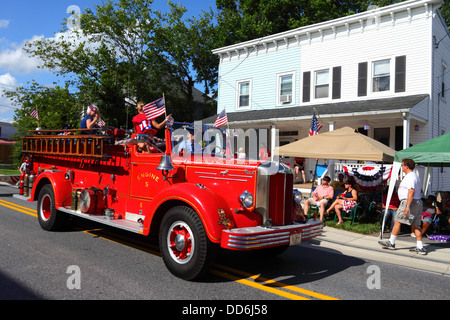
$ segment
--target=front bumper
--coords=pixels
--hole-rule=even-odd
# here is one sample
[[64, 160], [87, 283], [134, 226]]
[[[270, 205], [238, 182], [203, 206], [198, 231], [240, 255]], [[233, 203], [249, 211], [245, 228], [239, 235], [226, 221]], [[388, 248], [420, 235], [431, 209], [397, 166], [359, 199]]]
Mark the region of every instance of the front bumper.
[[321, 235], [323, 231], [323, 222], [319, 220], [309, 220], [305, 223], [296, 223], [286, 226], [276, 226], [269, 228], [260, 227], [238, 228], [227, 230], [223, 230], [222, 234], [221, 247], [234, 250], [250, 250], [287, 245], [294, 245]]

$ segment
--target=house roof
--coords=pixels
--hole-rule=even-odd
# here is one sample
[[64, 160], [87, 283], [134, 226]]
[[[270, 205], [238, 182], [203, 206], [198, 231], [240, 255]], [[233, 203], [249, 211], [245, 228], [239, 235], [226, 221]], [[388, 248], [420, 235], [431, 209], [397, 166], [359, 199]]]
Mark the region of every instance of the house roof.
[[[409, 112], [412, 108], [423, 100], [429, 96], [426, 94], [414, 95], [379, 99], [363, 100], [344, 102], [302, 106], [290, 107], [285, 108], [275, 107], [270, 109], [246, 111], [227, 113], [227, 119], [230, 124], [282, 121], [310, 119], [315, 109], [322, 118], [343, 116], [372, 115], [387, 113]], [[201, 120], [205, 124], [213, 124], [217, 118], [217, 115]]]
[[[225, 55], [231, 56], [235, 52], [239, 52], [239, 50], [246, 50], [247, 54], [255, 46], [264, 46], [279, 41], [288, 44], [290, 39], [295, 39], [295, 42], [298, 42], [301, 35], [310, 35], [316, 32], [322, 32], [327, 29], [332, 29], [334, 30], [339, 27], [343, 27], [348, 28], [350, 24], [355, 24], [360, 25], [361, 21], [365, 21], [373, 16], [373, 10], [368, 10], [359, 13], [302, 27], [271, 35], [260, 38], [247, 41], [224, 47], [215, 49], [212, 52], [222, 57]], [[410, 10], [413, 8], [423, 7], [427, 11], [429, 6], [437, 5], [439, 7], [445, 2], [441, 0], [408, 0], [402, 2], [378, 8], [376, 10], [377, 15], [383, 16], [385, 15], [390, 16], [402, 11], [412, 12]]]

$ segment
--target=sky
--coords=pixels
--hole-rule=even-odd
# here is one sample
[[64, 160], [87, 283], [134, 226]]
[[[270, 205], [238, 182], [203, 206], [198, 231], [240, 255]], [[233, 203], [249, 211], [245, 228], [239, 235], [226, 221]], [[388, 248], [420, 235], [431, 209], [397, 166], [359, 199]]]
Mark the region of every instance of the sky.
[[[36, 59], [28, 57], [22, 49], [25, 43], [42, 37], [51, 38], [62, 29], [62, 25], [71, 14], [67, 13], [69, 6], [76, 6], [80, 8], [81, 13], [87, 8], [95, 8], [95, 4], [102, 4], [103, 0], [16, 0], [12, 1], [0, 0], [0, 122], [12, 122], [15, 107], [3, 94], [3, 90], [13, 90], [18, 87], [25, 86], [33, 79], [42, 86], [51, 85], [56, 82], [63, 86], [63, 79], [52, 73], [38, 68], [39, 63]], [[215, 8], [215, 0], [172, 0], [173, 3], [179, 3], [189, 10], [185, 17], [197, 16], [202, 13], [202, 9], [208, 11], [210, 7]], [[167, 11], [167, 0], [154, 0], [152, 10]]]

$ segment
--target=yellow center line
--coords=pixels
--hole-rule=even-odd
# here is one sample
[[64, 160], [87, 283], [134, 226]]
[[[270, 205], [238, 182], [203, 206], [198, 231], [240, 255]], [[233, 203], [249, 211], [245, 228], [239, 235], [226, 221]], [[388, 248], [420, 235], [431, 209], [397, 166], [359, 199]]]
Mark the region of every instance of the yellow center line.
[[231, 268], [227, 266], [221, 265], [215, 265], [217, 268], [240, 275], [240, 276], [256, 280], [256, 279], [261, 282], [279, 287], [305, 295], [319, 299], [326, 300], [339, 300], [336, 298], [332, 297], [318, 293], [305, 289], [283, 283], [272, 279], [268, 279], [257, 275], [253, 275], [237, 269]]
[[[271, 279], [269, 279], [226, 266], [217, 264], [209, 271], [213, 274], [236, 282], [248, 286], [293, 300], [311, 300], [308, 298], [268, 286], [266, 285], [272, 285], [307, 296], [319, 299], [328, 300], [338, 300], [338, 299], [318, 293], [287, 284]], [[116, 243], [129, 246], [149, 253], [154, 255], [161, 256], [159, 252], [143, 245], [130, 242], [130, 241], [121, 239], [114, 235], [107, 235], [103, 236], [99, 233], [104, 233], [103, 229], [92, 229], [90, 230], [82, 230], [86, 233]], [[25, 207], [6, 201], [0, 199], [0, 205], [26, 214], [37, 218], [37, 211], [29, 208]], [[252, 281], [247, 279], [254, 279]]]
[[223, 277], [236, 282], [264, 291], [268, 292], [294, 300], [309, 300], [309, 299], [298, 295], [283, 291], [278, 289], [272, 288], [256, 282], [241, 278], [223, 271], [222, 272], [215, 269], [211, 269], [210, 272], [220, 277]]
[[29, 208], [25, 207], [9, 202], [5, 201], [0, 199], [0, 205], [13, 209], [32, 216], [37, 217], [37, 211]]

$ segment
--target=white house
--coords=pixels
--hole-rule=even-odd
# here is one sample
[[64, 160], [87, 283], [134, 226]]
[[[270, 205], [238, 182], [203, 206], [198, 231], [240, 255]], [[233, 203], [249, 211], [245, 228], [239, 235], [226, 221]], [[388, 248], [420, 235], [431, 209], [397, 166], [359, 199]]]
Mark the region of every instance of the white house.
[[0, 122], [0, 140], [9, 140], [11, 136], [17, 133], [17, 128], [11, 125], [13, 124], [5, 122]]
[[[213, 54], [220, 56], [217, 113], [226, 110], [230, 128], [278, 129], [280, 145], [308, 136], [313, 112], [317, 112], [323, 125], [322, 132], [348, 126], [384, 143], [394, 149], [400, 150], [441, 135], [450, 131], [450, 36], [445, 22], [439, 11], [443, 0], [411, 0], [380, 8], [372, 8], [365, 12], [292, 30], [214, 50]], [[431, 183], [431, 191], [450, 190], [450, 170], [444, 168], [435, 170]], [[274, 134], [270, 134], [271, 148], [274, 149]], [[204, 122], [214, 122], [215, 116], [204, 120]]]

